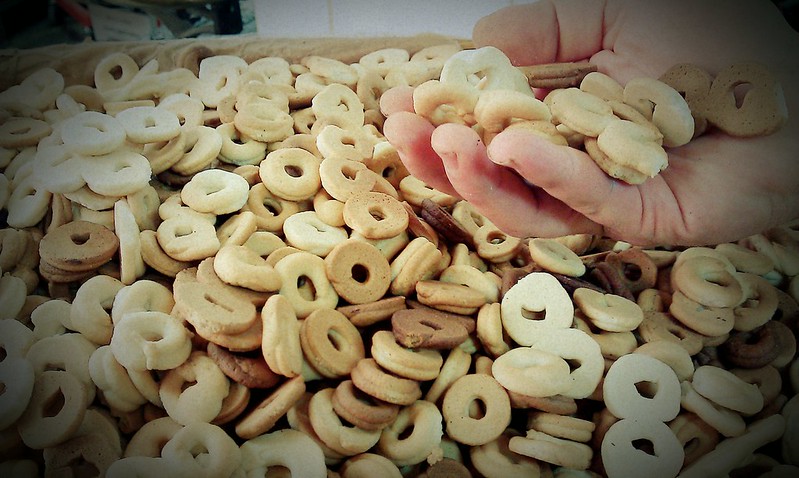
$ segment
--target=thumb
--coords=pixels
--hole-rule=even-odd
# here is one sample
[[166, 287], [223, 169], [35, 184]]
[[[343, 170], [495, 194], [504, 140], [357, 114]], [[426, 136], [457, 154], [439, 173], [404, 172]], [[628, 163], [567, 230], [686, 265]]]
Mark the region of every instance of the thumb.
[[608, 235], [631, 237], [637, 236], [640, 229], [643, 209], [642, 197], [639, 188], [616, 180], [605, 174], [585, 152], [566, 146], [556, 145], [541, 137], [520, 131], [506, 131], [496, 136], [488, 146], [488, 155], [492, 162], [513, 169], [528, 182], [540, 188], [591, 220], [604, 226]]
[[479, 20], [473, 30], [473, 41], [477, 47], [491, 45], [503, 51], [515, 65], [531, 65], [544, 63], [577, 61], [587, 59], [602, 49], [605, 1], [565, 0], [540, 0], [530, 4], [515, 5], [501, 9]]

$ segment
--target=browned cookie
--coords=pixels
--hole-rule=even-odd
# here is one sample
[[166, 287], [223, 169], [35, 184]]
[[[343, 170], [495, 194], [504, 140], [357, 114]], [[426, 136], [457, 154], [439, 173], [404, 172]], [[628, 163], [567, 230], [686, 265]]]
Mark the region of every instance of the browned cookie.
[[277, 384], [281, 378], [271, 370], [262, 356], [249, 355], [234, 353], [210, 341], [207, 346], [207, 354], [218, 365], [222, 372], [236, 382], [244, 385], [249, 388], [269, 388]]
[[102, 225], [87, 221], [77, 220], [55, 227], [43, 236], [39, 244], [39, 252], [41, 260], [56, 269], [72, 272], [82, 272], [92, 270], [110, 261], [119, 248], [119, 239], [113, 231]]

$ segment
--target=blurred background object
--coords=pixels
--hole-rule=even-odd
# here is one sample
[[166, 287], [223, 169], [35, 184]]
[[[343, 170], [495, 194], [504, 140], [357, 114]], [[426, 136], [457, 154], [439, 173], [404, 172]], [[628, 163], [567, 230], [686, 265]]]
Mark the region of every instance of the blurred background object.
[[1, 0], [0, 5], [0, 48], [29, 48], [60, 43], [77, 43], [90, 40], [103, 41], [158, 40], [177, 38], [193, 38], [209, 35], [231, 35], [255, 33], [255, 26], [252, 2], [257, 0]]
[[[420, 33], [432, 33], [468, 39], [474, 22], [482, 16], [508, 5], [533, 2], [538, 0], [484, 0], [480, 2], [466, 2], [460, 0], [172, 0], [0, 0], [0, 48], [28, 48], [60, 43], [77, 43], [85, 41], [146, 40], [160, 40], [176, 38], [200, 38], [204, 36], [256, 34], [266, 38], [408, 36]], [[779, 9], [793, 28], [799, 30], [799, 0], [771, 0]]]

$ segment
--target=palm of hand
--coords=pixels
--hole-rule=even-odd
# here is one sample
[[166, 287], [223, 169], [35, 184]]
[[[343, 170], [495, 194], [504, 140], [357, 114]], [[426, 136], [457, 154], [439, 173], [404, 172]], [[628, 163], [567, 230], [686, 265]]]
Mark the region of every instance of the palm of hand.
[[[388, 118], [385, 135], [403, 148], [400, 152], [412, 172], [433, 186], [468, 199], [481, 212], [510, 234], [552, 236], [576, 232], [600, 233], [638, 244], [707, 244], [734, 240], [791, 219], [799, 202], [799, 165], [795, 117], [775, 135], [750, 139], [739, 139], [712, 132], [669, 152], [670, 165], [663, 173], [635, 187], [608, 178], [584, 152], [555, 148], [530, 135], [500, 133], [487, 150], [468, 129], [445, 125], [433, 131], [430, 125], [406, 118]], [[475, 43], [498, 45], [518, 64], [579, 60], [587, 57], [623, 85], [631, 78], [643, 76], [657, 77], [677, 62], [694, 62], [714, 72], [736, 61], [755, 60], [768, 64], [786, 86], [795, 82], [795, 60], [788, 60], [792, 48], [772, 48], [776, 40], [796, 43], [796, 35], [773, 25], [781, 19], [770, 12], [740, 13], [736, 9], [753, 7], [753, 3], [705, 2], [647, 2], [645, 10], [636, 2], [621, 1], [604, 3], [604, 11], [595, 13], [605, 22], [584, 29], [576, 12], [556, 10], [549, 28], [521, 30], [506, 22], [530, 21], [516, 12], [501, 20], [506, 27], [500, 32], [479, 24], [475, 29]], [[792, 91], [785, 94], [789, 105], [797, 103]], [[713, 19], [724, 12], [728, 17], [716, 24]], [[507, 31], [522, 32], [517, 36], [503, 36]]]

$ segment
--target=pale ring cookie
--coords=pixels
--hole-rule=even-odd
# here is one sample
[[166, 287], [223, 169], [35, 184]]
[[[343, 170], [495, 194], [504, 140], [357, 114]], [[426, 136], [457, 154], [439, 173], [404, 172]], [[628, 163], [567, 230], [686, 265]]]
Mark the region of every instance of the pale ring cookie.
[[[605, 376], [603, 384], [603, 395], [606, 406], [615, 417], [636, 419], [646, 417], [665, 422], [675, 418], [680, 410], [680, 385], [675, 372], [667, 365], [652, 357], [640, 354], [628, 354], [617, 359], [610, 368]], [[643, 395], [635, 386], [641, 382], [652, 383], [653, 396]]]
[[344, 222], [353, 230], [361, 234], [366, 238], [375, 240], [391, 238], [406, 230], [409, 224], [408, 214], [404, 207], [399, 201], [388, 194], [373, 191], [355, 193], [344, 202], [343, 213]]
[[[646, 469], [650, 477], [676, 477], [683, 463], [684, 455], [683, 447], [669, 427], [665, 424], [647, 416], [643, 416], [636, 419], [622, 419], [611, 425], [605, 434], [601, 447], [601, 454], [604, 467], [610, 476], [632, 476]], [[634, 441], [644, 439], [652, 443], [654, 447], [654, 453], [643, 453], [634, 446]]]
[[241, 457], [242, 467], [247, 474], [255, 476], [266, 474], [267, 470], [279, 467], [288, 469], [292, 475], [313, 478], [323, 478], [327, 476], [327, 469], [323, 452], [319, 445], [311, 438], [303, 432], [293, 429], [281, 429], [273, 432], [252, 437], [241, 445]]
[[65, 120], [61, 126], [61, 136], [67, 149], [76, 154], [91, 155], [104, 155], [116, 150], [123, 145], [126, 139], [126, 131], [121, 122], [112, 116], [93, 111], [86, 111]]
[[694, 123], [690, 108], [687, 102], [674, 88], [659, 80], [650, 78], [633, 78], [624, 86], [624, 103], [632, 106], [646, 117], [650, 119], [663, 135], [663, 144], [667, 147], [677, 147], [688, 143], [694, 135]]
[[537, 272], [529, 274], [516, 283], [502, 298], [502, 321], [505, 329], [512, 339], [521, 345], [530, 345], [535, 342], [538, 331], [545, 328], [566, 328], [570, 326], [573, 319], [574, 308], [572, 302], [563, 286], [550, 274]]
[[510, 350], [496, 358], [492, 366], [492, 374], [501, 385], [508, 390], [527, 396], [538, 397], [545, 397], [560, 394], [568, 387], [569, 373], [569, 365], [560, 357], [552, 353], [529, 347], [518, 347]]
[[319, 174], [319, 159], [308, 151], [300, 148], [282, 148], [267, 154], [264, 160], [260, 162], [259, 171], [260, 179], [272, 194], [289, 201], [298, 201], [310, 198], [318, 192], [321, 186], [321, 180]]
[[124, 127], [128, 140], [141, 144], [168, 141], [177, 136], [180, 132], [181, 126], [177, 115], [168, 109], [148, 106], [140, 106], [126, 109], [116, 115], [116, 117]]
[[197, 212], [220, 215], [238, 211], [247, 201], [250, 187], [246, 180], [237, 174], [218, 169], [209, 169], [195, 174], [189, 182], [182, 189], [180, 195], [182, 202]]

